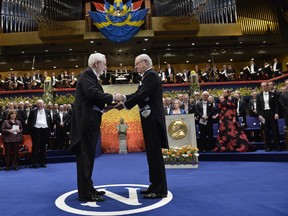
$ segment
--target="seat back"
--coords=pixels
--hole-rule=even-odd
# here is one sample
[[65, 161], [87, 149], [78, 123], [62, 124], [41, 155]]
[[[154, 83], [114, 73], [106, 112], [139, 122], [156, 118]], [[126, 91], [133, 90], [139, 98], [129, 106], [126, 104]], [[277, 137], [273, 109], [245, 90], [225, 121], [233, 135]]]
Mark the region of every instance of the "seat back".
[[261, 128], [261, 124], [258, 118], [258, 117], [251, 116], [247, 116], [246, 119], [246, 128], [244, 129], [248, 130], [252, 130], [254, 129], [256, 130]]
[[219, 131], [219, 124], [217, 123], [213, 123], [213, 137], [216, 138], [217, 138]]
[[279, 135], [282, 136], [284, 135], [285, 131], [285, 122], [284, 118], [280, 118], [282, 119], [278, 119], [278, 127]]

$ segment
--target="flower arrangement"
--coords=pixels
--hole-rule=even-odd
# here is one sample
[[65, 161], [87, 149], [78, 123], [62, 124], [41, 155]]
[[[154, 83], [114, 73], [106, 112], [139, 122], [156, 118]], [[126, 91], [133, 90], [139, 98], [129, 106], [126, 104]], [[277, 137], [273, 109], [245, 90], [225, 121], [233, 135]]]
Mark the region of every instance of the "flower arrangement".
[[169, 165], [178, 164], [191, 164], [193, 165], [198, 164], [198, 157], [199, 155], [198, 150], [199, 152], [198, 148], [193, 147], [190, 145], [184, 145], [186, 146], [178, 147], [170, 147], [170, 149], [163, 149], [162, 152], [163, 157], [165, 164]]

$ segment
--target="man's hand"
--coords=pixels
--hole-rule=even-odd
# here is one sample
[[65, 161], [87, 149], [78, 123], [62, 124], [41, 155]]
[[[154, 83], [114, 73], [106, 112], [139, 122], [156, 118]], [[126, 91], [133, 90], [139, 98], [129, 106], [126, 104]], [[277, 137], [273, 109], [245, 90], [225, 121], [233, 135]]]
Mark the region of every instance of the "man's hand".
[[125, 108], [124, 105], [124, 103], [120, 102], [118, 104], [113, 107], [117, 109], [117, 110], [121, 110]]
[[124, 102], [125, 100], [125, 96], [119, 93], [117, 93], [113, 95], [113, 101], [118, 102]]

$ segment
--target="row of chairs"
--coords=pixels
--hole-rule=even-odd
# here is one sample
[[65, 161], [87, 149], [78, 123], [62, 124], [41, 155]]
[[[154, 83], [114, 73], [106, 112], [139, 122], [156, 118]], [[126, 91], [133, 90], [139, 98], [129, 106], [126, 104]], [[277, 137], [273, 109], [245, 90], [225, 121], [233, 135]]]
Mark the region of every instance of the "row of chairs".
[[[264, 144], [262, 136], [261, 137], [262, 132], [261, 123], [258, 117], [248, 116], [246, 118], [246, 123], [244, 124], [243, 122], [239, 121], [240, 124], [243, 125], [243, 128], [251, 144]], [[285, 144], [285, 122], [284, 118], [282, 118], [278, 120], [278, 124], [279, 136], [280, 145]], [[213, 126], [213, 137], [216, 139], [218, 135], [219, 129], [219, 125], [218, 123], [214, 123]], [[200, 125], [196, 124], [196, 134], [197, 140], [199, 137], [199, 126]], [[253, 139], [255, 137], [255, 133], [259, 135], [261, 140]], [[288, 150], [288, 146], [286, 146], [287, 151]]]

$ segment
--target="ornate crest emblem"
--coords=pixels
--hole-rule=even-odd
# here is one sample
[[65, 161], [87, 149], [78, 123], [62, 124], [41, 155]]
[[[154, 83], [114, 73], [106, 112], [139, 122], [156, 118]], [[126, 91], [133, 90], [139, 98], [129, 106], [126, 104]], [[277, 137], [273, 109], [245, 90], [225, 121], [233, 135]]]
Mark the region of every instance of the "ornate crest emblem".
[[100, 3], [93, 2], [97, 12], [89, 11], [90, 16], [94, 22], [95, 25], [106, 38], [113, 42], [124, 42], [130, 39], [138, 32], [140, 27], [144, 22], [145, 17], [149, 9], [145, 9], [139, 10], [144, 0], [140, 0], [136, 2], [132, 3], [132, 0], [128, 0], [124, 5], [122, 0], [114, 0], [113, 6], [108, 2], [104, 0], [104, 4]]

